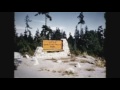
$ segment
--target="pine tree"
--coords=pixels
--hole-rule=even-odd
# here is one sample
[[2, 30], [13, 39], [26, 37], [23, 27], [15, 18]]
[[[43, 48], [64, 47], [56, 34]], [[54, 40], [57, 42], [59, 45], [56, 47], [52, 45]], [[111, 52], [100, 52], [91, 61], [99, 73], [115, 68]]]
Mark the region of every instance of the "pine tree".
[[54, 34], [54, 40], [60, 40], [61, 39], [61, 35], [60, 30], [59, 28], [56, 28], [56, 30]]
[[31, 29], [33, 28], [31, 27], [30, 27], [28, 23], [33, 21], [31, 20], [30, 19], [28, 15], [25, 17], [25, 21], [26, 25], [25, 30], [27, 30], [27, 31]]
[[41, 41], [42, 43], [40, 33], [39, 34], [39, 29], [37, 29], [36, 32], [34, 39], [34, 40], [36, 44], [37, 47], [37, 45], [41, 46]]
[[98, 30], [98, 36], [101, 47], [103, 47], [104, 41], [104, 30], [101, 25], [100, 27], [99, 25]]
[[[43, 30], [41, 31], [41, 36], [43, 38], [43, 41], [44, 39], [51, 39], [52, 30], [47, 26], [47, 18], [49, 18], [50, 21], [52, 21], [52, 17], [49, 15], [49, 12], [38, 12], [37, 14], [35, 14], [35, 16], [38, 16], [38, 15], [43, 14], [45, 15], [45, 25], [43, 25], [43, 27], [42, 26]], [[48, 32], [48, 33], [47, 32]], [[47, 33], [47, 34], [46, 34]]]
[[47, 19], [48, 17], [51, 22], [52, 18], [49, 14], [49, 12], [39, 12], [36, 14], [34, 15], [37, 16], [41, 14], [44, 14], [45, 16], [45, 26], [47, 26]]
[[72, 35], [71, 34], [70, 32], [69, 35], [69, 36], [67, 40], [68, 40], [68, 42], [70, 50], [73, 50], [74, 48], [73, 49], [74, 45], [74, 40]]
[[24, 34], [24, 38], [27, 42], [28, 41], [28, 37], [31, 32], [30, 33], [30, 29], [32, 29], [32, 27], [30, 27], [28, 23], [32, 21], [32, 19], [31, 21], [28, 15], [25, 17], [25, 23], [26, 25]]
[[65, 30], [62, 34], [63, 38], [67, 39], [67, 34], [66, 36]]
[[81, 24], [80, 31], [82, 28], [82, 24], [85, 24], [85, 22], [83, 18], [84, 18], [83, 12], [81, 12], [79, 16], [76, 18], [79, 18], [79, 20], [78, 24]]
[[79, 35], [79, 30], [77, 29], [77, 25], [76, 27], [74, 36], [75, 38], [74, 45], [74, 49], [77, 50], [77, 47], [80, 34]]

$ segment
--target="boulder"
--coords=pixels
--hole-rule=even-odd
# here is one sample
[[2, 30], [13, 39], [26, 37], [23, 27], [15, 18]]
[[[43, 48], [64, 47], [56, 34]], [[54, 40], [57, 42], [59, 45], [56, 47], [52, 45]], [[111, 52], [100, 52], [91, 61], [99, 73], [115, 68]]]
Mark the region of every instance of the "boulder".
[[31, 58], [35, 61], [34, 65], [39, 65], [39, 63], [36, 57]]
[[27, 55], [25, 55], [27, 59], [30, 58], [29, 55], [25, 54]]
[[80, 68], [81, 68], [81, 66], [78, 62], [75, 66], [75, 67]]
[[69, 74], [71, 73], [74, 74], [75, 72], [75, 70], [74, 69], [70, 67], [71, 68], [66, 69], [65, 72]]
[[23, 58], [23, 56], [18, 52], [14, 52], [14, 58], [17, 59]]

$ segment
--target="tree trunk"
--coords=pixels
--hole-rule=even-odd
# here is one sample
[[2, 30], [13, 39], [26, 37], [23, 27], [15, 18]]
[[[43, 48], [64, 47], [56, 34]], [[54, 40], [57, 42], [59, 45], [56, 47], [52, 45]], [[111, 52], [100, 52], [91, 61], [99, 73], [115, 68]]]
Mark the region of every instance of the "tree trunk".
[[75, 37], [75, 41], [74, 48], [76, 52], [76, 39]]
[[82, 23], [81, 25], [81, 31], [82, 29]]
[[47, 18], [45, 13], [45, 26], [47, 26]]

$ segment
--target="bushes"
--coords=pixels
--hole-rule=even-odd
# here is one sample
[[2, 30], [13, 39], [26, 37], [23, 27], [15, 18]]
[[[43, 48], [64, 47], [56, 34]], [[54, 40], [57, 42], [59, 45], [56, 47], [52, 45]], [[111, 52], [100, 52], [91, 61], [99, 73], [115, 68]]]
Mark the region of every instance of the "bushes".
[[77, 56], [81, 54], [82, 53], [78, 50], [74, 51], [76, 50], [72, 50], [70, 51], [72, 55], [73, 54]]
[[17, 47], [16, 45], [18, 52], [20, 52], [23, 56], [26, 52], [30, 55], [33, 55], [34, 53], [34, 51], [36, 48], [33, 42], [33, 44], [32, 44], [28, 42], [22, 38], [23, 39], [20, 39], [17, 43]]

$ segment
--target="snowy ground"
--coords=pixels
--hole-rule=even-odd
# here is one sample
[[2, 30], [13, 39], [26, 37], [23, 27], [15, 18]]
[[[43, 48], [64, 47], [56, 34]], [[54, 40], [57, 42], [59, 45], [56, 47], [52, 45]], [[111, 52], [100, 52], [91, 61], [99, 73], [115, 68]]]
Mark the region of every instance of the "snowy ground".
[[[78, 57], [74, 57], [69, 59], [63, 59], [55, 60], [57, 59], [50, 60], [38, 59], [39, 65], [34, 65], [35, 61], [32, 60], [32, 58], [26, 59], [28, 58], [22, 58], [22, 62], [19, 67], [18, 65], [17, 71], [16, 69], [14, 72], [14, 77], [17, 78], [106, 78], [106, 68], [104, 67], [99, 67], [95, 65], [95, 58], [94, 58], [90, 56], [84, 57], [80, 56], [76, 56]], [[72, 72], [68, 72], [66, 71], [71, 70], [72, 68]], [[76, 66], [76, 64], [78, 64], [81, 66]]]

